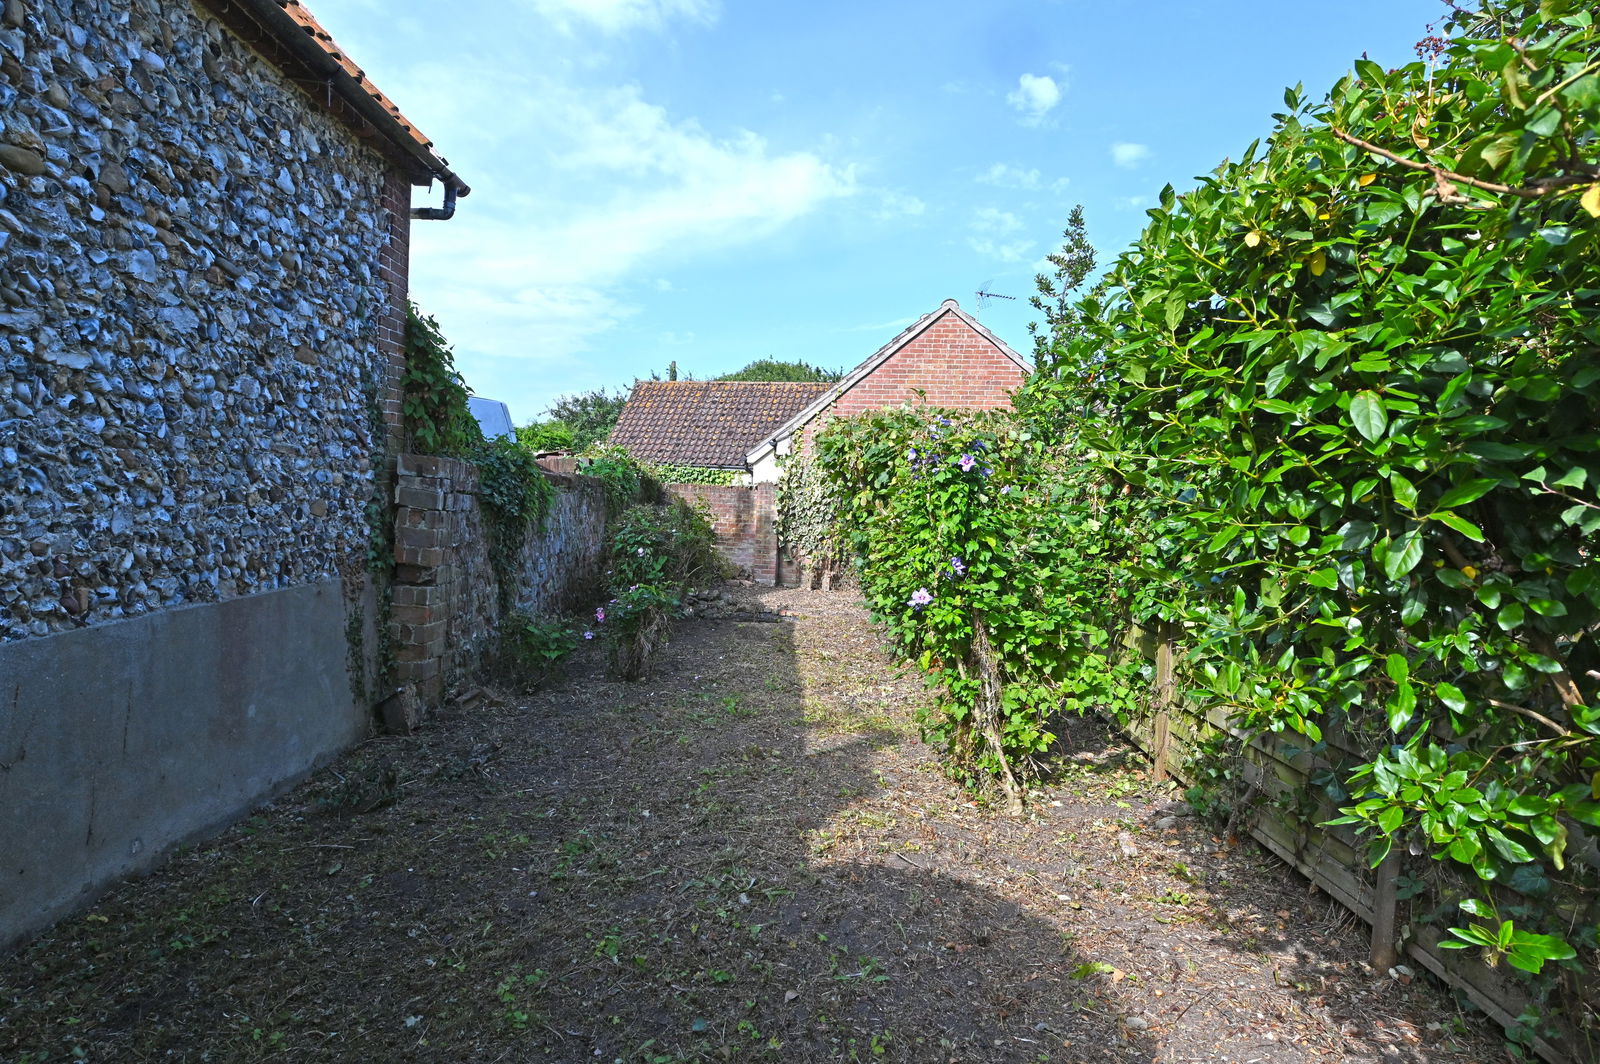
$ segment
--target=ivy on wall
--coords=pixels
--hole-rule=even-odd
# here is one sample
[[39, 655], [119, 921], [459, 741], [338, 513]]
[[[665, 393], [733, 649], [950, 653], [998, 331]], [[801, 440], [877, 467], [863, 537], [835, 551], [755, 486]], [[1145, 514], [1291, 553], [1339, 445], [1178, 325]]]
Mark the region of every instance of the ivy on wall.
[[421, 313], [414, 303], [408, 303], [402, 409], [408, 449], [421, 454], [463, 457], [483, 443], [483, 436], [468, 407], [469, 391], [453, 363], [453, 353], [434, 319]]
[[469, 390], [454, 365], [453, 353], [434, 320], [409, 305], [402, 411], [409, 445], [415, 452], [469, 460], [478, 468], [479, 497], [488, 526], [490, 560], [496, 575], [499, 603], [503, 611], [513, 606], [520, 581], [521, 554], [528, 532], [543, 521], [556, 489], [536, 463], [533, 452], [505, 437], [486, 441], [468, 406]]
[[649, 466], [651, 474], [663, 484], [682, 483], [686, 484], [731, 485], [745, 483], [748, 474], [742, 470], [724, 469], [667, 463], [660, 463]]
[[810, 454], [796, 453], [787, 457], [781, 471], [777, 494], [777, 529], [779, 541], [783, 547], [813, 570], [835, 569], [841, 562], [845, 553], [838, 537], [838, 508], [831, 484], [824, 470]]

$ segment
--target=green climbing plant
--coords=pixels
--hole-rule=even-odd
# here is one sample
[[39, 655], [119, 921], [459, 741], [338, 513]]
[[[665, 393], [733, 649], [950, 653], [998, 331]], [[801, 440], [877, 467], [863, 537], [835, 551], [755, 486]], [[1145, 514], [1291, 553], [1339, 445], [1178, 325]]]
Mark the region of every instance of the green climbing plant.
[[1581, 989], [1597, 965], [1596, 871], [1575, 850], [1600, 821], [1600, 567], [1600, 247], [1600, 36], [1590, 4], [1492, 0], [1453, 12], [1416, 62], [1390, 71], [1364, 60], [1321, 101], [1291, 89], [1271, 137], [1219, 167], [1184, 196], [1165, 188], [1138, 243], [1077, 306], [1048, 373], [1032, 379], [1021, 404], [1044, 424], [1079, 433], [1086, 451], [1134, 496], [1168, 548], [1135, 564], [1192, 637], [1190, 668], [1203, 693], [1247, 731], [1291, 733], [1315, 751], [1332, 735], [1363, 754], [1336, 779], [1347, 823], [1369, 832], [1374, 864], [1396, 847], [1433, 855], [1478, 885], [1459, 901], [1518, 915], [1454, 930], [1455, 940], [1544, 961], [1530, 989], [1548, 1017], [1594, 1032], [1600, 1023]]
[[496, 576], [498, 601], [503, 612], [512, 609], [519, 585], [521, 558], [527, 534], [544, 520], [556, 489], [539, 468], [531, 450], [508, 438], [485, 439], [467, 403], [470, 393], [454, 364], [454, 354], [435, 321], [409, 304], [403, 408], [408, 441], [417, 452], [459, 458], [472, 462], [478, 471], [478, 496], [488, 524], [490, 561]]

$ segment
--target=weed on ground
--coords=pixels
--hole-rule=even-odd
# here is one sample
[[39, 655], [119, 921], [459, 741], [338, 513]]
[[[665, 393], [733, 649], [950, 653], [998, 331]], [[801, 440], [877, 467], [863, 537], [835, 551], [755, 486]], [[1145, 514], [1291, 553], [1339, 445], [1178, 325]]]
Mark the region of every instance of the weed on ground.
[[1357, 1061], [1470, 1062], [1499, 1058], [1499, 1039], [1423, 979], [1404, 985], [1363, 965], [1363, 927], [1251, 845], [1222, 841], [1166, 788], [1153, 788], [1134, 753], [1087, 721], [1070, 726], [1061, 769], [1021, 819], [989, 810], [945, 778], [912, 724], [922, 685], [891, 667], [855, 601], [843, 594], [743, 591], [790, 614], [783, 622], [685, 622], [647, 680], [630, 685], [606, 680], [600, 652], [587, 645], [545, 690], [446, 709], [415, 736], [372, 740], [282, 800], [137, 880], [0, 963], [0, 1061], [597, 1061], [649, 1064], [696, 1061]]

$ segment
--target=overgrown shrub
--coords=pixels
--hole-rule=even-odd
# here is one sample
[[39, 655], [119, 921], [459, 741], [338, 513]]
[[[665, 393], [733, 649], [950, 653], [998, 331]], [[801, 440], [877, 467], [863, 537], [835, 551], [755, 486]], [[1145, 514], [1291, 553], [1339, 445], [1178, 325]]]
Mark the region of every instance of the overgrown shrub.
[[612, 532], [608, 583], [614, 588], [640, 584], [657, 584], [686, 587], [697, 586], [720, 577], [720, 557], [714, 549], [714, 535], [705, 515], [680, 498], [674, 497], [664, 504], [639, 503], [629, 508], [618, 519]]
[[714, 535], [706, 515], [674, 496], [663, 503], [635, 503], [612, 522], [606, 579], [612, 596], [595, 614], [596, 629], [608, 639], [608, 655], [614, 675], [632, 681], [643, 676], [652, 655], [667, 640], [671, 620], [680, 608], [686, 590], [722, 579], [722, 560], [714, 548]]
[[603, 607], [596, 609], [596, 623], [606, 626], [608, 661], [613, 675], [620, 679], [632, 681], [643, 677], [654, 654], [667, 641], [671, 620], [682, 600], [675, 590], [650, 584], [638, 584], [620, 591]]
[[536, 617], [517, 610], [502, 620], [492, 672], [496, 680], [524, 691], [535, 689], [546, 680], [558, 662], [576, 648], [580, 641], [580, 634], [572, 621], [561, 618]]
[[1446, 36], [1423, 43], [1424, 60], [1389, 72], [1363, 59], [1322, 103], [1291, 89], [1275, 132], [1181, 197], [1166, 188], [1138, 245], [1114, 264], [1097, 296], [1079, 302], [1049, 372], [1031, 380], [1021, 406], [1034, 424], [1083, 438], [1086, 455], [1128, 492], [1157, 549], [1130, 556], [1139, 577], [1191, 636], [1190, 670], [1201, 691], [1250, 731], [1296, 732], [1314, 752], [1336, 731], [1342, 747], [1366, 751], [1325, 784], [1350, 821], [1371, 831], [1374, 863], [1396, 848], [1428, 854], [1461, 870], [1477, 895], [1446, 894], [1429, 917], [1453, 927], [1454, 944], [1538, 974], [1529, 992], [1571, 1028], [1600, 1031], [1595, 999], [1581, 990], [1597, 970], [1600, 881], [1582, 838], [1600, 824], [1600, 559], [1594, 550], [1600, 522], [1600, 39], [1589, 4], [1493, 1], [1449, 15]]
[[[903, 654], [929, 672], [943, 697], [922, 723], [929, 739], [944, 745], [956, 773], [974, 784], [997, 777], [1014, 806], [1055, 738], [1059, 714], [1096, 707], [1126, 713], [1133, 696], [1108, 614], [1125, 615], [1129, 603], [1110, 566], [1084, 563], [1115, 547], [1117, 534], [1105, 514], [1118, 501], [1107, 493], [1091, 499], [1087, 486], [1059, 477], [1063, 467], [1026, 426], [1007, 416], [921, 409], [875, 412], [832, 422], [816, 441], [819, 461], [834, 486], [843, 533], [856, 559], [864, 596]], [[1067, 490], [1083, 493], [1082, 504], [1064, 509], [1058, 504]]]
[[620, 447], [598, 446], [591, 449], [582, 457], [579, 468], [580, 472], [601, 482], [605, 490], [609, 513], [614, 517], [645, 494], [657, 499], [663, 494], [660, 485], [652, 482], [641, 464]]
[[[1294, 733], [1298, 747], [1331, 758], [1337, 748], [1362, 752], [1316, 782], [1371, 837], [1374, 863], [1394, 851], [1427, 854], [1458, 870], [1412, 917], [1449, 928], [1445, 942], [1523, 971], [1536, 1007], [1511, 1034], [1565, 1038], [1579, 1059], [1594, 1056], [1600, 884], [1591, 837], [1600, 820], [1600, 296], [1600, 39], [1589, 4], [1491, 0], [1448, 15], [1446, 35], [1422, 43], [1423, 60], [1388, 72], [1364, 59], [1320, 104], [1291, 89], [1273, 134], [1182, 196], [1164, 189], [1143, 235], [1088, 298], [1044, 301], [1052, 325], [1014, 423], [894, 413], [845, 421], [818, 440], [824, 464], [847, 493], [846, 521], [873, 609], [948, 692], [935, 732], [991, 769], [1047, 748], [1053, 692], [1131, 706], [1142, 681], [1106, 656], [1126, 620], [1179, 623], [1188, 640], [1191, 687], [1248, 733]], [[1001, 705], [999, 736], [985, 735], [986, 706]]]

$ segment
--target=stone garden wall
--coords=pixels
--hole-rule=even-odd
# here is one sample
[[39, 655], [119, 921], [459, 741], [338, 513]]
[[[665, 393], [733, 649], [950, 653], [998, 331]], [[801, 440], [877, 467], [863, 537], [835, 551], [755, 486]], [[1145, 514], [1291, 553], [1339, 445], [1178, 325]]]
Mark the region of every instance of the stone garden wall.
[[[490, 557], [490, 542], [478, 497], [478, 472], [470, 461], [402, 454], [397, 461], [395, 554], [397, 566], [391, 621], [397, 680], [413, 687], [423, 707], [437, 702], [450, 684], [473, 674], [491, 648], [503, 617], [498, 581]], [[510, 607], [534, 615], [553, 615], [591, 604], [602, 581], [607, 509], [603, 484], [589, 477], [545, 473], [558, 488], [543, 520], [529, 529], [522, 547], [517, 587], [510, 596]]]

